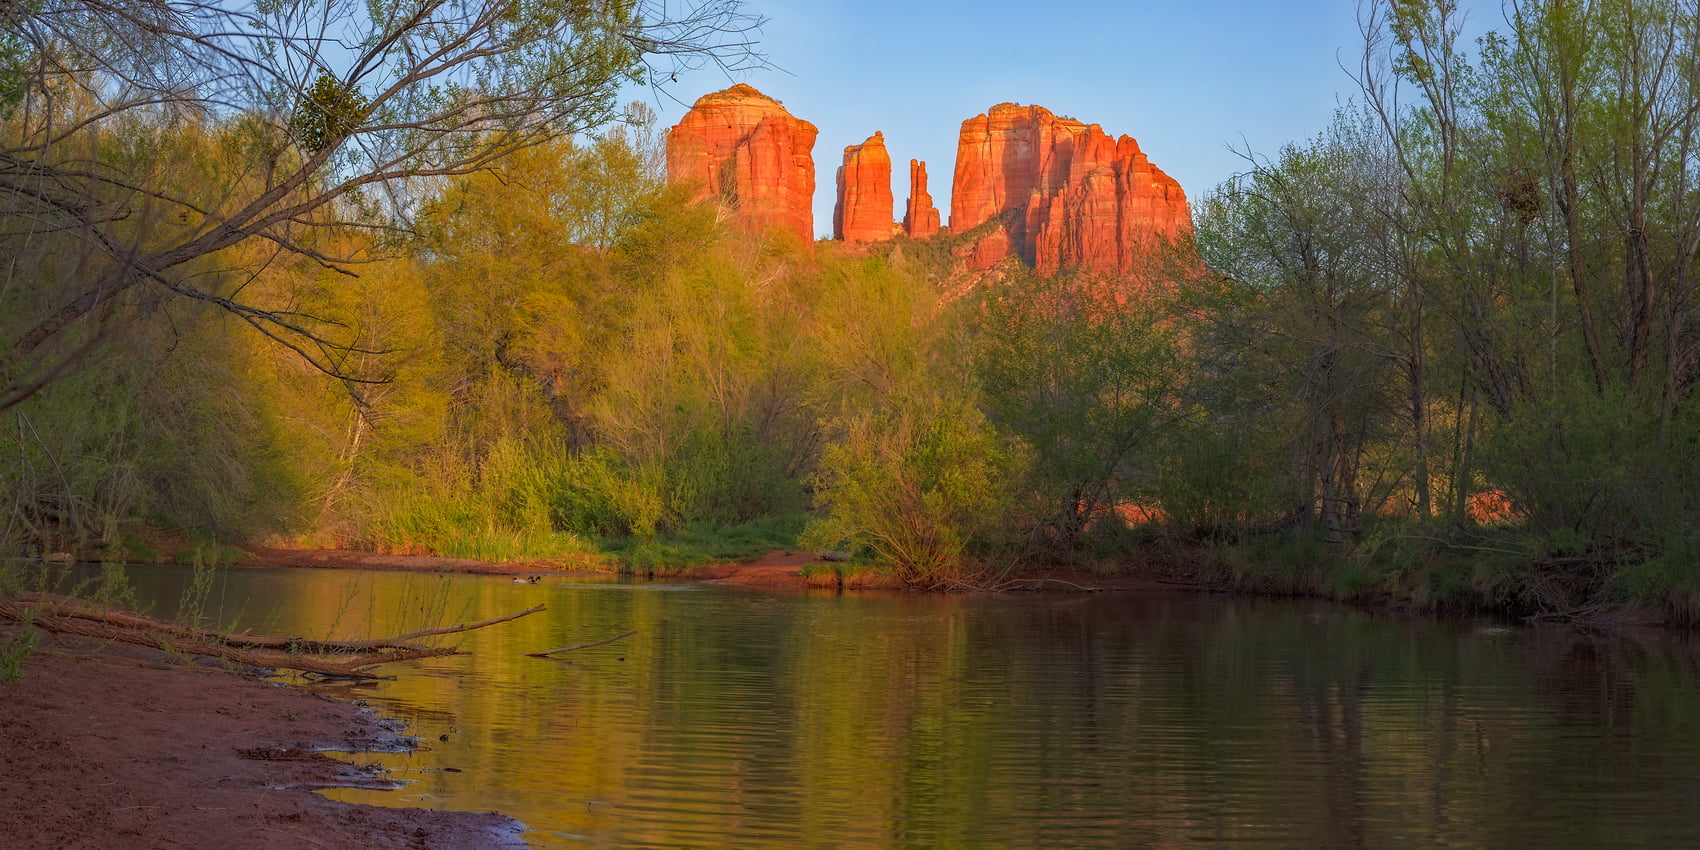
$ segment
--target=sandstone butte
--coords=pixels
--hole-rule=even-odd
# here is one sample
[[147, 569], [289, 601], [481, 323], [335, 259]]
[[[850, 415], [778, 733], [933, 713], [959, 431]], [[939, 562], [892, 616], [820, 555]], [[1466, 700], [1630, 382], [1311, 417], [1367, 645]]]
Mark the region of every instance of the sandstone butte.
[[668, 180], [700, 186], [699, 199], [713, 198], [735, 212], [735, 219], [746, 232], [758, 235], [781, 232], [794, 233], [810, 251], [814, 242], [812, 205], [816, 185], [812, 151], [818, 131], [814, 125], [791, 115], [779, 102], [743, 83], [702, 97], [668, 133], [666, 147]]
[[1041, 107], [1004, 103], [962, 123], [952, 195], [950, 230], [964, 234], [996, 218], [998, 222], [970, 248], [966, 261], [971, 268], [983, 269], [1008, 256], [1019, 256], [1045, 275], [1061, 269], [1083, 269], [1106, 273], [1128, 273], [1136, 268], [1143, 248], [1159, 236], [1175, 236], [1190, 229], [1190, 210], [1180, 184], [1152, 164], [1129, 135], [1112, 140], [1098, 125], [1058, 116]]
[[936, 235], [940, 229], [940, 215], [928, 190], [928, 177], [925, 163], [912, 159], [910, 163], [910, 193], [903, 222], [904, 231], [910, 238], [923, 239]]
[[837, 200], [834, 213], [834, 238], [852, 243], [868, 243], [888, 239], [893, 235], [894, 225], [892, 220], [894, 201], [891, 186], [891, 161], [881, 132], [877, 132], [861, 144], [844, 148], [843, 161], [837, 172]]

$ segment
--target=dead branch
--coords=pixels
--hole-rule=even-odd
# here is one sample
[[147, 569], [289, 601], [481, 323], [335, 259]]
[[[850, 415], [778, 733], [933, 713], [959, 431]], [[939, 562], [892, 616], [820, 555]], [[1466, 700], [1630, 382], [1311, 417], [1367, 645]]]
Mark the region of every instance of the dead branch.
[[31, 607], [8, 601], [0, 601], [0, 616], [22, 622], [27, 616], [31, 625], [55, 632], [140, 645], [186, 656], [210, 657], [255, 667], [293, 669], [327, 676], [349, 678], [376, 678], [363, 670], [382, 663], [455, 654], [457, 650], [450, 648], [423, 648], [419, 650], [396, 650], [388, 654], [364, 657], [354, 662], [338, 662], [276, 652], [255, 652], [199, 639], [186, 629], [135, 628], [116, 625], [98, 620], [27, 611]]
[[338, 640], [322, 640], [303, 637], [232, 634], [190, 627], [71, 597], [34, 593], [19, 593], [16, 597], [44, 613], [87, 619], [127, 628], [166, 630], [205, 641], [222, 643], [234, 647], [314, 654], [374, 652], [389, 649], [413, 651], [427, 648], [412, 641], [419, 638], [471, 631], [544, 611], [546, 606], [541, 604], [519, 612], [477, 622], [417, 631], [389, 638]]
[[331, 677], [376, 678], [362, 671], [381, 664], [458, 654], [453, 647], [427, 647], [410, 641], [415, 638], [470, 631], [546, 610], [544, 605], [480, 622], [418, 631], [394, 638], [341, 641], [325, 641], [294, 637], [236, 635], [186, 626], [71, 597], [30, 593], [0, 600], [0, 618], [24, 622], [51, 631], [147, 646], [187, 656], [211, 657], [255, 667], [292, 669]]
[[539, 604], [531, 608], [520, 612], [473, 623], [411, 632], [391, 639], [392, 642], [399, 643], [413, 640], [424, 637], [468, 631], [512, 620], [535, 613], [545, 611], [547, 607], [543, 604]]
[[616, 636], [597, 641], [540, 652], [527, 653], [527, 657], [547, 658], [552, 655], [601, 645], [613, 642], [635, 634], [637, 630], [632, 630]]

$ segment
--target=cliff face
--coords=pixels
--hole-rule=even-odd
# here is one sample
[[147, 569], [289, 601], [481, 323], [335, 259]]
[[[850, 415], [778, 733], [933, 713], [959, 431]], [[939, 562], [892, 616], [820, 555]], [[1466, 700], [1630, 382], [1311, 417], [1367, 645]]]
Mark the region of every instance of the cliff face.
[[1112, 139], [1098, 126], [1056, 116], [1042, 107], [1005, 103], [962, 123], [949, 223], [954, 233], [965, 233], [996, 218], [986, 235], [974, 243], [965, 258], [972, 269], [986, 268], [1006, 256], [1019, 256], [1043, 274], [1077, 268], [1106, 273], [1125, 273], [1135, 269], [1141, 250], [1157, 236], [1173, 236], [1190, 229], [1190, 210], [1179, 184], [1151, 163], [1130, 136]]
[[[964, 122], [960, 131], [949, 228], [960, 235], [983, 227], [984, 232], [965, 252], [968, 267], [980, 270], [1015, 255], [1046, 275], [1068, 268], [1123, 275], [1134, 271], [1143, 249], [1158, 237], [1173, 237], [1190, 229], [1190, 210], [1179, 184], [1151, 163], [1130, 136], [1110, 137], [1099, 126], [1057, 116], [1042, 107], [1004, 103]], [[741, 84], [700, 98], [666, 138], [669, 180], [693, 183], [734, 211], [739, 224], [750, 233], [791, 232], [812, 249], [814, 177], [812, 151], [818, 130], [751, 86]], [[837, 176], [838, 200], [833, 223], [833, 236], [850, 243], [878, 242], [893, 235], [890, 158], [881, 132], [847, 149]], [[910, 161], [911, 190], [901, 230], [916, 239], [939, 233], [939, 214], [928, 191], [925, 163]]]
[[903, 222], [904, 231], [910, 238], [923, 239], [937, 234], [940, 229], [940, 215], [928, 190], [928, 178], [925, 163], [912, 159], [910, 163], [910, 193]]
[[668, 180], [700, 185], [702, 198], [714, 198], [735, 211], [740, 226], [750, 233], [793, 232], [811, 249], [814, 241], [812, 210], [815, 180], [812, 150], [817, 133], [815, 125], [792, 116], [779, 102], [743, 83], [700, 98], [666, 137]]
[[853, 243], [876, 242], [891, 238], [894, 230], [893, 215], [894, 201], [891, 186], [891, 161], [880, 131], [861, 144], [845, 147], [843, 163], [837, 171], [837, 202], [834, 215], [834, 238]]

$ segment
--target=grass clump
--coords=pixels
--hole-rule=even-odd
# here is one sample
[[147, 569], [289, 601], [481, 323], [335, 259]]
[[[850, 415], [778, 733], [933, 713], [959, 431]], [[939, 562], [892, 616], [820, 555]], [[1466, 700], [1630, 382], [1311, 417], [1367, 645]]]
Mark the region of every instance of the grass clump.
[[643, 575], [668, 575], [702, 564], [753, 561], [772, 551], [796, 548], [798, 535], [807, 521], [804, 515], [797, 513], [762, 518], [743, 523], [727, 524], [705, 519], [688, 523], [676, 533], [651, 537], [625, 536], [605, 538], [598, 549], [614, 560], [620, 572]]

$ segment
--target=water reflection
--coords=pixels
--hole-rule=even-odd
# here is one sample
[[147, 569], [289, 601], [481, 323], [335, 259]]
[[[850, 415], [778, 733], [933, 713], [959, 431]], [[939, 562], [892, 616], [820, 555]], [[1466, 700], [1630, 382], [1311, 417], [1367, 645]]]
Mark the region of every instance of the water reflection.
[[[537, 846], [1139, 846], [1260, 842], [1280, 846], [1674, 846], [1700, 835], [1700, 696], [1694, 650], [1611, 637], [1370, 614], [1327, 605], [1167, 594], [989, 597], [815, 594], [565, 580], [533, 585], [480, 577], [233, 568], [207, 594], [212, 618], [261, 630], [336, 636], [400, 633], [430, 622], [489, 618], [546, 602], [549, 612], [463, 636], [468, 655], [396, 667], [396, 680], [340, 691], [409, 721], [431, 750], [382, 760], [411, 785], [399, 794], [339, 790], [334, 796], [364, 802], [502, 811], [528, 822]], [[142, 593], [168, 607], [179, 598], [186, 570], [138, 570]], [[637, 635], [548, 661], [524, 653], [607, 638], [633, 628]]]

